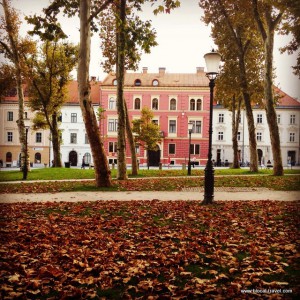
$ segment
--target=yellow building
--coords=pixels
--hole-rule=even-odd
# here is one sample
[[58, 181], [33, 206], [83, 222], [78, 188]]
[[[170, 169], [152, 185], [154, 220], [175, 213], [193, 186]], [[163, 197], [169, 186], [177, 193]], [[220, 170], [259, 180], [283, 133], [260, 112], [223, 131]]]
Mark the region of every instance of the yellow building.
[[[0, 165], [4, 167], [20, 167], [21, 145], [20, 145], [18, 128], [17, 124], [18, 116], [18, 99], [16, 95], [9, 95], [0, 100]], [[49, 130], [33, 130], [31, 122], [28, 134], [28, 143], [29, 159], [32, 167], [40, 167], [45, 165], [49, 165], [49, 149], [50, 144], [49, 135]], [[25, 96], [25, 118], [32, 120], [34, 116], [34, 112], [31, 112], [30, 108], [26, 105], [27, 99]]]

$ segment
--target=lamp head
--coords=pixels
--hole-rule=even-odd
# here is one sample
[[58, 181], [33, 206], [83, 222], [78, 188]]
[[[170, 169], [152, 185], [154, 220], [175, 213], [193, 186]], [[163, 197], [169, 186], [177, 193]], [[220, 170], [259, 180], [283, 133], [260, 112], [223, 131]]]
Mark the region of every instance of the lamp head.
[[221, 55], [213, 50], [210, 52], [204, 55], [206, 66], [207, 71], [206, 74], [209, 79], [215, 79], [217, 76], [219, 72], [219, 67], [221, 59]]

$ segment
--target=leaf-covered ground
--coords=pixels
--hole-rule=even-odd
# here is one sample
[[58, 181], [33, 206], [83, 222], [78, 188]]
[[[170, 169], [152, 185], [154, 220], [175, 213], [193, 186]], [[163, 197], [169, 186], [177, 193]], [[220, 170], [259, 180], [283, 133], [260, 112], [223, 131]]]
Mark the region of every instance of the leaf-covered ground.
[[[134, 191], [179, 191], [184, 188], [193, 187], [204, 187], [204, 177], [172, 177], [150, 178], [149, 177], [120, 181], [114, 180], [113, 182], [114, 186], [110, 189], [100, 188], [102, 189], [96, 188], [94, 181], [88, 181], [84, 180], [78, 181], [62, 181], [34, 182], [20, 183], [0, 184], [0, 193], [35, 193], [56, 192], [94, 190], [111, 190]], [[278, 190], [300, 190], [300, 175], [278, 176], [237, 176], [232, 175], [228, 176], [215, 176], [215, 187], [263, 187]]]
[[295, 299], [299, 297], [299, 231], [299, 202], [278, 202], [266, 201], [246, 202], [222, 202], [209, 206], [203, 206], [199, 202], [187, 201], [164, 202], [160, 201], [101, 201], [103, 202], [59, 203], [1, 204], [0, 231], [0, 298], [5, 299]]

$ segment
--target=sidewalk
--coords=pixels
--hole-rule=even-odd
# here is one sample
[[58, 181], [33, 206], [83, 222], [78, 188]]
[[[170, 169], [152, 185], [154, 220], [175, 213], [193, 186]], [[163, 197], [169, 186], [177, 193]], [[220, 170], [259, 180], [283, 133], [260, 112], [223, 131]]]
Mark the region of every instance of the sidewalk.
[[[162, 191], [136, 191], [114, 192], [72, 192], [50, 193], [24, 194], [0, 194], [0, 203], [33, 202], [57, 202], [64, 201], [69, 202], [92, 201], [117, 200], [129, 201], [132, 200], [160, 200], [165, 201], [186, 200], [184, 201], [193, 200], [202, 201], [204, 196], [203, 189], [197, 188], [192, 188], [182, 191]], [[263, 188], [249, 188], [245, 189], [223, 188], [215, 188], [214, 201], [227, 200], [239, 201], [260, 200], [287, 201], [295, 201], [300, 200], [300, 191], [276, 191]]]

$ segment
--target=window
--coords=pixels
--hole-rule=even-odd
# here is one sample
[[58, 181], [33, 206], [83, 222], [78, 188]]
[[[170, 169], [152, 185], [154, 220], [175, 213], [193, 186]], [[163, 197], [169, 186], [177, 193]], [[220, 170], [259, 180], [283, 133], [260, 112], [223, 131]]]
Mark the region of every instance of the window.
[[219, 141], [223, 140], [224, 136], [223, 132], [218, 132], [218, 140], [221, 140]]
[[192, 133], [201, 134], [201, 121], [191, 120], [188, 122], [193, 123], [193, 128]]
[[116, 99], [112, 97], [109, 99], [109, 109], [115, 109], [116, 107]]
[[169, 133], [176, 133], [176, 120], [169, 120]]
[[37, 153], [39, 152], [35, 153], [34, 160], [35, 163], [41, 163], [41, 153]]
[[37, 132], [36, 135], [36, 143], [41, 143], [42, 141], [42, 133], [41, 132]]
[[114, 153], [118, 152], [117, 151], [117, 142], [109, 142], [109, 152]]
[[240, 141], [241, 139], [241, 132], [238, 132], [237, 135], [237, 140]]
[[85, 134], [85, 144], [89, 144], [88, 136], [89, 135]]
[[222, 113], [223, 114], [219, 114], [219, 123], [224, 123], [224, 114]]
[[152, 110], [158, 110], [158, 99], [156, 98], [155, 97], [152, 101]]
[[280, 124], [281, 122], [281, 115], [279, 113], [277, 116], [277, 123]]
[[7, 113], [7, 121], [13, 121], [13, 112], [9, 111]]
[[152, 81], [152, 85], [154, 86], [158, 86], [159, 83], [158, 80], [157, 81], [156, 79]]
[[154, 120], [156, 119], [152, 120], [152, 123], [158, 126], [158, 120]]
[[77, 133], [71, 133], [70, 136], [70, 143], [73, 144], [77, 144]]
[[135, 150], [136, 154], [140, 154], [140, 148], [139, 144], [136, 143], [135, 146]]
[[7, 141], [9, 142], [13, 142], [13, 132], [7, 132]]
[[201, 99], [197, 99], [197, 101], [196, 110], [199, 111], [202, 109], [202, 100]]
[[196, 99], [190, 99], [190, 110], [194, 111], [195, 110], [199, 111], [202, 110], [202, 100], [200, 99], [194, 100]]
[[24, 114], [24, 118], [27, 119], [28, 119], [28, 113], [26, 111]]
[[169, 154], [175, 154], [176, 146], [175, 144], [169, 144]]
[[117, 86], [117, 79], [114, 79], [113, 81], [113, 85], [116, 86]]
[[134, 83], [135, 86], [141, 86], [141, 80], [140, 79], [136, 79]]
[[117, 132], [118, 128], [118, 119], [108, 119], [108, 131], [113, 132]]
[[12, 162], [12, 153], [11, 152], [7, 152], [6, 155], [6, 162]]
[[295, 133], [290, 133], [289, 138], [290, 143], [291, 142], [295, 142]]
[[262, 121], [262, 114], [257, 114], [257, 123], [260, 123], [261, 125]]
[[85, 153], [83, 157], [84, 163], [84, 164], [89, 165], [91, 164], [91, 154], [89, 153]]
[[199, 155], [200, 153], [200, 144], [191, 144], [190, 147], [190, 154]]
[[295, 115], [290, 115], [290, 124], [295, 124]]
[[257, 136], [256, 134], [257, 140], [258, 142], [262, 141], [262, 133], [261, 132], [257, 132]]
[[190, 110], [195, 110], [195, 99], [191, 99], [190, 102]]
[[170, 110], [176, 110], [176, 99], [172, 98], [170, 101]]
[[140, 110], [141, 106], [141, 102], [140, 98], [136, 98], [134, 101], [134, 109], [139, 110]]
[[71, 113], [71, 123], [77, 123], [77, 113]]

